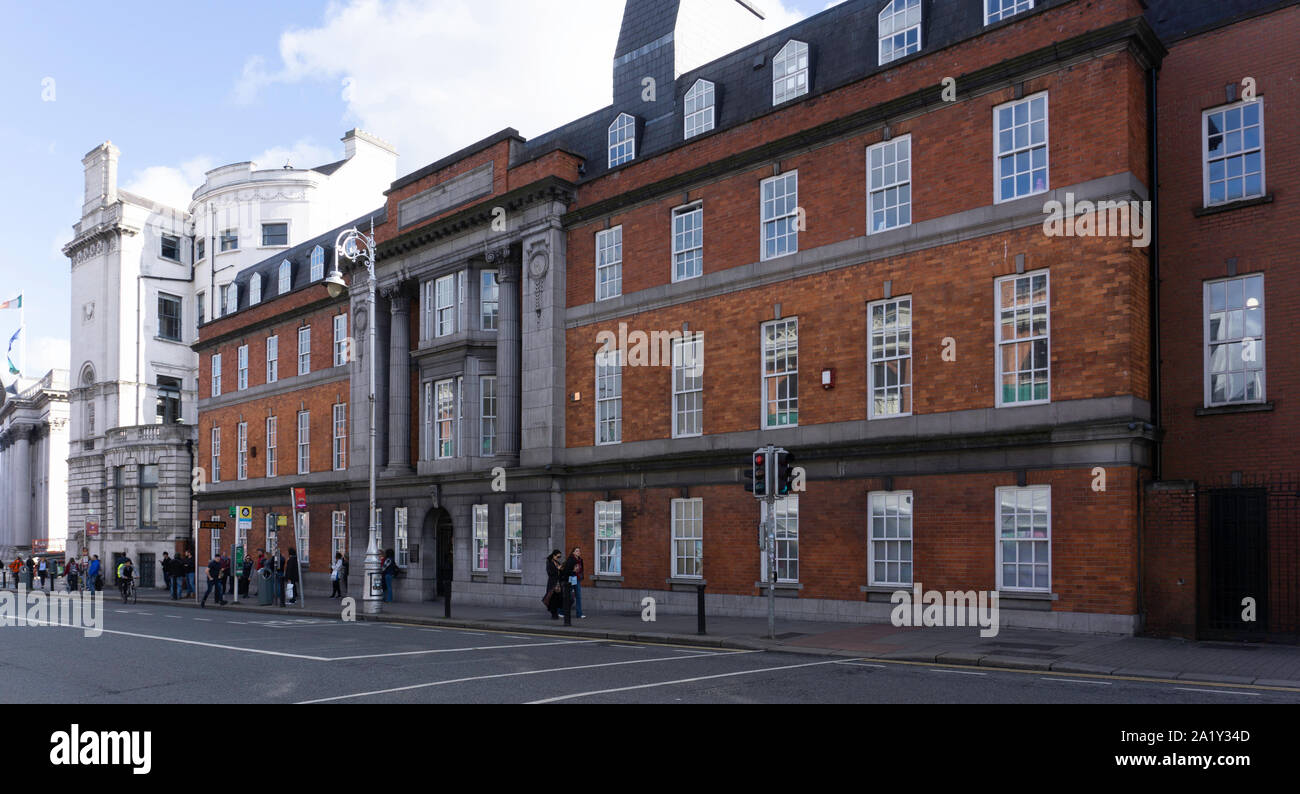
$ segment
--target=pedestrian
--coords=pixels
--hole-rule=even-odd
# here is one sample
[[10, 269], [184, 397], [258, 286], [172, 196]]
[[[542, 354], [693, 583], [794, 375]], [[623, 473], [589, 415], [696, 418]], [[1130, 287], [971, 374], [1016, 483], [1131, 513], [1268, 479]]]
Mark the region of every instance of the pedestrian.
[[15, 589], [17, 588], [19, 581], [19, 575], [23, 565], [21, 559], [16, 557], [12, 563], [8, 566], [12, 574]]
[[400, 574], [400, 569], [396, 565], [394, 558], [394, 549], [388, 549], [385, 553], [384, 558], [381, 564], [381, 573], [384, 590], [384, 602], [393, 602], [393, 582], [396, 576]]
[[47, 561], [43, 556], [37, 566], [37, 571], [40, 582], [40, 588], [44, 591], [48, 574]]
[[100, 580], [100, 573], [101, 565], [98, 554], [92, 556], [86, 576], [86, 580], [87, 588], [93, 597], [96, 591], [102, 589], [102, 584]]
[[89, 583], [87, 578], [90, 564], [89, 554], [87, 548], [82, 548], [78, 566], [78, 575], [79, 589], [83, 590], [87, 589]]
[[585, 573], [585, 567], [580, 547], [574, 547], [563, 568], [563, 573], [571, 587], [574, 608], [580, 620], [587, 618], [582, 608], [581, 591], [581, 586]]
[[340, 590], [340, 579], [343, 567], [343, 559], [342, 554], [336, 552], [336, 556], [331, 569], [331, 581], [332, 587], [331, 598], [342, 598], [343, 596]]
[[182, 571], [184, 576], [186, 587], [185, 597], [190, 597], [196, 594], [195, 587], [195, 572], [196, 566], [192, 551], [187, 550], [185, 553], [185, 558]]
[[228, 556], [222, 558], [221, 574], [223, 589], [223, 593], [228, 592], [233, 592], [232, 583], [231, 558]]
[[257, 579], [259, 585], [258, 590], [258, 594], [260, 597], [260, 591], [266, 578], [261, 575], [261, 571], [267, 566], [267, 559], [264, 550], [259, 550], [255, 567], [255, 571], [259, 574]]
[[286, 562], [284, 575], [286, 583], [285, 588], [288, 604], [292, 604], [296, 603], [300, 595], [298, 591], [299, 587], [299, 566], [295, 548], [289, 549], [289, 556]]
[[215, 599], [218, 606], [227, 604], [223, 597], [222, 580], [222, 556], [218, 553], [212, 559], [207, 567], [207, 589], [200, 602], [200, 607], [205, 607], [207, 598], [215, 590]]
[[164, 581], [165, 589], [171, 592], [172, 572], [171, 558], [168, 552], [164, 551], [162, 556], [161, 565]]
[[553, 620], [558, 619], [561, 606], [562, 594], [562, 551], [555, 548], [546, 560], [546, 575], [547, 579], [546, 592], [542, 600], [550, 612]]
[[253, 563], [252, 558], [245, 556], [240, 578], [240, 586], [239, 595], [245, 598], [249, 596], [249, 586], [253, 568]]
[[281, 607], [285, 606], [284, 574], [287, 563], [283, 555], [277, 547], [271, 558], [271, 564], [274, 575], [274, 592], [273, 601], [279, 599]]

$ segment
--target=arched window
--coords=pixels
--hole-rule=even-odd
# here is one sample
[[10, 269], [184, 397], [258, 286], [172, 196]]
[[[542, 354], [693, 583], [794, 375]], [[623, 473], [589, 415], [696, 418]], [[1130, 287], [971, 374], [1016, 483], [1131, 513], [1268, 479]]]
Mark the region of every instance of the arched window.
[[707, 80], [701, 79], [696, 81], [690, 90], [686, 93], [684, 103], [685, 128], [683, 137], [688, 138], [713, 129], [715, 125], [715, 87], [713, 83]]
[[310, 264], [310, 279], [314, 282], [324, 278], [324, 249], [318, 245], [312, 250]]
[[634, 159], [635, 155], [635, 117], [622, 112], [609, 127], [608, 141], [609, 145], [609, 167], [612, 168]]
[[773, 106], [808, 93], [809, 87], [809, 49], [808, 44], [791, 39], [779, 52], [773, 62]]
[[894, 0], [880, 12], [878, 19], [879, 37], [879, 64], [882, 65], [920, 50], [922, 13], [920, 0]]
[[291, 283], [291, 263], [287, 260], [283, 260], [279, 268], [279, 279], [278, 292], [282, 295], [286, 294], [290, 291]]
[[262, 290], [262, 278], [261, 274], [255, 274], [250, 278], [249, 289], [249, 301], [250, 305], [254, 305], [260, 303]]

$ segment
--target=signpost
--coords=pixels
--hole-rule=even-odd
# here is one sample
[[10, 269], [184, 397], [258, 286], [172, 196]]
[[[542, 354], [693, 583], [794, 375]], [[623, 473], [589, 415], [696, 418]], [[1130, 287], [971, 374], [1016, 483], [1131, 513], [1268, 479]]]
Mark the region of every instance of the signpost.
[[236, 511], [237, 518], [235, 544], [232, 550], [232, 568], [234, 588], [234, 597], [235, 603], [239, 603], [239, 593], [238, 578], [242, 575], [243, 560], [248, 534], [252, 526], [252, 506], [237, 506]]
[[769, 445], [754, 451], [752, 459], [752, 475], [754, 496], [763, 501], [765, 514], [760, 535], [760, 548], [766, 553], [768, 596], [768, 639], [775, 639], [775, 592], [778, 574], [777, 569], [776, 530], [775, 504], [781, 489], [780, 482], [779, 460], [787, 458], [789, 454], [785, 449]]
[[[294, 551], [300, 551], [304, 548], [302, 544], [303, 522], [303, 512], [307, 510], [307, 503], [306, 488], [291, 488], [291, 499], [294, 509]], [[295, 595], [301, 608], [305, 608], [305, 603], [303, 565], [303, 555], [296, 555], [298, 580], [295, 584]], [[286, 517], [281, 517], [283, 525], [287, 525]]]

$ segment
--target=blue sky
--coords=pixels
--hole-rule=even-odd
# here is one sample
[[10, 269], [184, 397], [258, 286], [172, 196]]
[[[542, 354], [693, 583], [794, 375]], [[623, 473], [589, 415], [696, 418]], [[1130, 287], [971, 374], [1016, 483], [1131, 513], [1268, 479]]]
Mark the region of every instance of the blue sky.
[[[0, 255], [0, 302], [24, 292], [28, 329], [29, 376], [69, 366], [69, 261], [59, 251], [80, 215], [83, 185], [81, 157], [107, 139], [121, 150], [119, 186], [180, 203], [201, 183], [204, 170], [252, 158], [264, 166], [313, 166], [342, 157], [340, 135], [356, 126], [398, 145], [402, 174], [508, 125], [531, 137], [609, 102], [609, 67], [622, 7], [616, 0], [565, 0], [566, 16], [556, 17], [541, 0], [301, 0], [197, 2], [122, 0], [102, 10], [81, 3], [0, 1], [9, 34], [2, 54], [0, 142], [9, 156], [0, 204], [10, 229]], [[829, 0], [759, 0], [774, 30], [835, 4]], [[5, 345], [18, 324], [18, 312], [0, 311], [0, 337]]]

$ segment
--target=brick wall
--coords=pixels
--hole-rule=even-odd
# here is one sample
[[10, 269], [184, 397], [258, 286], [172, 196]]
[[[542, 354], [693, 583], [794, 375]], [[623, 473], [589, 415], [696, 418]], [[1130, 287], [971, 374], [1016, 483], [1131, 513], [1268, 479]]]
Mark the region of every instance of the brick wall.
[[[1057, 611], [1120, 614], [1137, 613], [1138, 470], [1126, 467], [1108, 468], [1107, 491], [1093, 492], [1091, 469], [1064, 469], [1028, 472], [1027, 485], [1051, 485], [1052, 591], [1060, 596], [1051, 607]], [[893, 489], [914, 492], [914, 581], [937, 590], [996, 589], [997, 488], [1017, 485], [1011, 472], [894, 478]], [[868, 493], [882, 488], [881, 480], [811, 481], [799, 501], [799, 598], [863, 600], [862, 586], [867, 585]], [[760, 553], [757, 546], [759, 509], [755, 499], [738, 485], [690, 487], [689, 497], [703, 499], [704, 575], [710, 593], [759, 595]], [[680, 496], [680, 489], [613, 490], [613, 499], [622, 501], [623, 589], [664, 590], [671, 571], [671, 501]], [[566, 494], [566, 549], [582, 546], [590, 574], [596, 571], [594, 505], [605, 493], [571, 492]]]
[[1145, 612], [1145, 632], [1157, 636], [1196, 637], [1196, 606], [1197, 581], [1196, 552], [1196, 494], [1190, 483], [1168, 482], [1154, 485], [1148, 484], [1144, 492], [1144, 517], [1142, 550], [1143, 572], [1142, 581]]

